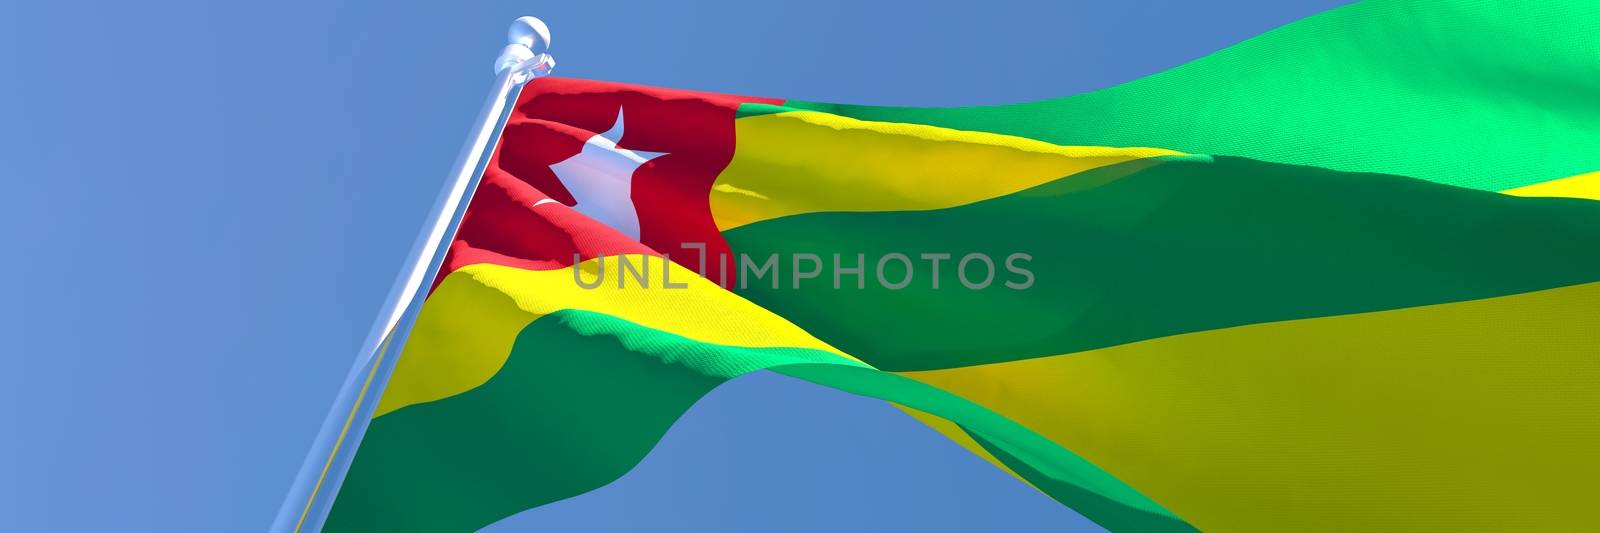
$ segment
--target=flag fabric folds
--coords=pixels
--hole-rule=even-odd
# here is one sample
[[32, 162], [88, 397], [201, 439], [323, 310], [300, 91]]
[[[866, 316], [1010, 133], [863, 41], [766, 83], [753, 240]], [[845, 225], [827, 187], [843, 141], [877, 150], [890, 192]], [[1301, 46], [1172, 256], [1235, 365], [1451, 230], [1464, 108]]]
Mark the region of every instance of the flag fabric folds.
[[554, 78], [535, 80], [523, 89], [328, 517], [327, 531], [472, 531], [524, 510], [590, 491], [626, 474], [696, 400], [724, 381], [761, 369], [893, 403], [975, 454], [1108, 529], [1119, 531], [1582, 530], [1600, 526], [1591, 510], [1600, 462], [1600, 172], [1600, 4], [1572, 1], [1529, 5], [1465, 0], [1423, 3], [1376, 1], [1334, 9], [1152, 77], [1087, 94], [1009, 106], [935, 109], [845, 106]]

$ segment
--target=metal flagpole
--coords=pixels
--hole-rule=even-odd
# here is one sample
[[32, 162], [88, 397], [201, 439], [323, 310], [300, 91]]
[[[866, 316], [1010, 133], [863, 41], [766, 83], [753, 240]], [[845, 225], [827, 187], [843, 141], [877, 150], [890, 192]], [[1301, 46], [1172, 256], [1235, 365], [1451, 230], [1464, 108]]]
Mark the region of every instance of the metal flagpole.
[[503, 125], [521, 88], [529, 81], [548, 74], [554, 67], [554, 60], [547, 52], [551, 38], [547, 27], [539, 18], [523, 16], [512, 22], [507, 43], [495, 61], [496, 82], [467, 139], [411, 253], [391, 291], [270, 529], [274, 532], [319, 531], [328, 512], [426, 296], [425, 288], [436, 274], [468, 204], [496, 144]]

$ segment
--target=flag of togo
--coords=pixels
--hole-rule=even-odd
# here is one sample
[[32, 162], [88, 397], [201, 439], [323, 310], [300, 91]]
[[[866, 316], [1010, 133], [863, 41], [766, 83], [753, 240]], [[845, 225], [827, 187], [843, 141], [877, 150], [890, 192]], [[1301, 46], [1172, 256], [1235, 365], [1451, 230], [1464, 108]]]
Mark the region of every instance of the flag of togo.
[[[1594, 87], [1593, 32], [1550, 31], [1556, 22], [1593, 25], [1595, 6], [1576, 2], [1511, 12], [1484, 2], [1403, 3], [1379, 1], [1335, 9], [1150, 78], [1087, 94], [1010, 106], [936, 109], [847, 106], [551, 78], [530, 82], [519, 97], [328, 519], [328, 531], [458, 531], [593, 489], [624, 475], [697, 399], [725, 380], [763, 369], [893, 403], [1018, 479], [1112, 530], [1582, 529], [1593, 526], [1600, 368], [1600, 106], [1574, 91]], [[1514, 38], [1522, 46], [1511, 56], [1496, 44]]]

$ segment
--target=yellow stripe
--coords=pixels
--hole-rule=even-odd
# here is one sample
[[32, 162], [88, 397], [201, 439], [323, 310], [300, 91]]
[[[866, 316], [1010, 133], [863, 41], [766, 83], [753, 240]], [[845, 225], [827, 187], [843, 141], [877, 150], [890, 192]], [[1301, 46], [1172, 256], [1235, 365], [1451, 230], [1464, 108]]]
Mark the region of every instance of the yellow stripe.
[[1589, 173], [1512, 189], [1502, 192], [1509, 195], [1536, 197], [1564, 197], [1585, 199], [1600, 200], [1600, 171]]
[[[534, 271], [489, 264], [469, 265], [448, 275], [425, 303], [374, 416], [380, 416], [406, 406], [449, 397], [482, 385], [502, 367], [519, 332], [534, 319], [559, 310], [574, 309], [601, 313], [702, 342], [745, 347], [812, 347], [844, 355], [785, 320], [671, 262], [671, 282], [688, 284], [688, 288], [662, 288], [661, 257], [649, 257], [650, 288], [639, 288], [630, 276], [627, 287], [618, 289], [617, 257], [605, 258], [605, 282], [595, 289], [584, 289], [574, 281], [572, 269]], [[582, 262], [585, 281], [595, 280], [601, 260]], [[629, 255], [626, 260], [639, 267], [647, 256]]]
[[1179, 155], [1163, 149], [1060, 146], [1020, 137], [911, 124], [862, 121], [819, 112], [793, 111], [738, 119], [735, 123], [737, 148], [730, 164], [718, 177], [710, 194], [711, 211], [719, 229], [725, 230], [763, 220], [807, 212], [927, 210], [954, 207], [1008, 194], [1089, 169], [1145, 157]]
[[1591, 505], [1600, 497], [1600, 423], [1600, 282], [1477, 301], [1212, 330], [1055, 357], [905, 374], [978, 402], [1070, 448], [1202, 529], [1219, 531], [1588, 530], [1597, 524]]

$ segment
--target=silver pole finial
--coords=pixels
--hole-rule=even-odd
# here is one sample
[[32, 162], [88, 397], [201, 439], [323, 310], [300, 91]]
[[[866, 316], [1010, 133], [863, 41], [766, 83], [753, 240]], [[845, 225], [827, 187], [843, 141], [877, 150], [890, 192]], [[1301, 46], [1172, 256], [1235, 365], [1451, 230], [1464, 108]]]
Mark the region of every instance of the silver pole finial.
[[508, 32], [508, 42], [512, 44], [520, 44], [536, 54], [547, 53], [551, 40], [551, 35], [547, 25], [540, 18], [529, 16], [523, 16], [514, 20]]
[[549, 28], [542, 20], [531, 16], [523, 16], [514, 20], [508, 32], [508, 43], [502, 50], [495, 62], [495, 71], [497, 75], [512, 68], [514, 83], [521, 84], [531, 79], [550, 74], [556, 63], [548, 51], [551, 40]]

